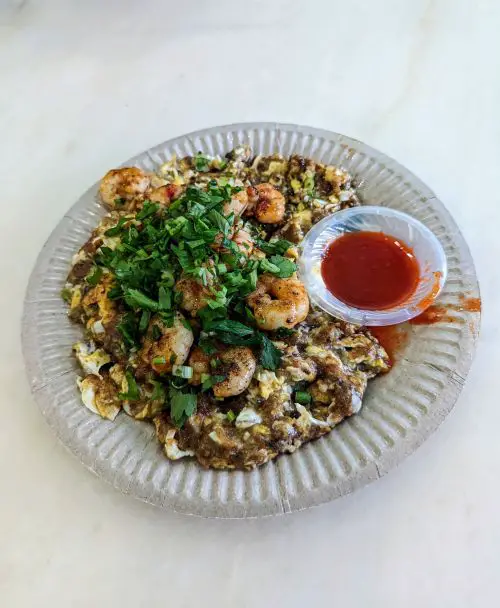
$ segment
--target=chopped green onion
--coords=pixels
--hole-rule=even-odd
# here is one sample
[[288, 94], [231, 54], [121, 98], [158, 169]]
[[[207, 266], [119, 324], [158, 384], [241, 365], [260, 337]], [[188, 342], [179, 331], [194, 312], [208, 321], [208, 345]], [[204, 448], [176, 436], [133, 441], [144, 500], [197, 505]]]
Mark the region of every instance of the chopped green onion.
[[163, 356], [158, 356], [153, 358], [152, 363], [156, 365], [162, 365], [166, 364], [166, 358]]
[[229, 422], [233, 422], [236, 418], [236, 416], [232, 410], [229, 410], [226, 415], [227, 418]]
[[192, 378], [193, 374], [193, 368], [189, 366], [178, 365], [174, 365], [172, 371], [173, 375], [177, 377], [188, 379]]

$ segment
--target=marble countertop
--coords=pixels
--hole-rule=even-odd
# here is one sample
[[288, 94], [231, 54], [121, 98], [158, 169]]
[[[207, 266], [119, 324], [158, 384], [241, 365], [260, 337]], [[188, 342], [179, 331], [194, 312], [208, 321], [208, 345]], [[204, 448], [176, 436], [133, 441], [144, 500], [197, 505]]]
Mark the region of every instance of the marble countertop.
[[[500, 134], [498, 111], [500, 104], [500, 5], [493, 0], [340, 1], [336, 0], [233, 0], [151, 1], [0, 0], [0, 155], [2, 232], [0, 259], [0, 387], [0, 599], [1, 608], [117, 606], [238, 607], [276, 606], [409, 607], [489, 607], [498, 604], [500, 557], [499, 413], [494, 379], [500, 366], [499, 329], [493, 315], [500, 305], [498, 257]], [[401, 161], [435, 190], [459, 223], [473, 254], [481, 284], [484, 310], [481, 337], [474, 365], [455, 409], [438, 431], [415, 454], [379, 482], [331, 504], [285, 517], [246, 521], [201, 520], [164, 512], [123, 496], [89, 473], [59, 445], [30, 396], [20, 351], [20, 318], [25, 286], [36, 256], [55, 224], [79, 195], [109, 168], [160, 141], [205, 126], [252, 120], [274, 120], [322, 127], [357, 137]]]

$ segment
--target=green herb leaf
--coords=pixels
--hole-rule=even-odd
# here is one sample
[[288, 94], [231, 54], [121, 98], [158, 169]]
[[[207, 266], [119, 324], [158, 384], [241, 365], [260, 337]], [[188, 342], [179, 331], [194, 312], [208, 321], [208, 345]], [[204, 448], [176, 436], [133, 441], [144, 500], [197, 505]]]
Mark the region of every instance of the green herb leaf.
[[280, 278], [288, 278], [293, 275], [294, 272], [296, 272], [297, 268], [296, 264], [290, 259], [279, 255], [273, 255], [269, 260], [271, 264], [278, 267], [278, 272], [274, 274]]
[[128, 221], [128, 218], [121, 217], [118, 222], [115, 226], [104, 232], [105, 236], [114, 237], [118, 235], [122, 232], [123, 225]]
[[279, 338], [285, 338], [290, 336], [294, 334], [296, 330], [284, 327], [280, 327], [276, 332], [276, 337]]
[[207, 338], [201, 338], [199, 341], [198, 346], [200, 347], [204, 354], [206, 354], [210, 355], [216, 353], [218, 350], [214, 343], [211, 339]]
[[268, 241], [258, 238], [256, 240], [256, 246], [268, 255], [273, 255], [275, 254], [282, 255], [291, 247], [293, 247], [293, 243], [287, 240], [283, 239]]
[[175, 425], [180, 428], [184, 425], [185, 421], [195, 412], [197, 403], [197, 398], [195, 394], [189, 393], [184, 393], [170, 386], [169, 392], [170, 406], [170, 412], [171, 418]]
[[154, 312], [158, 311], [159, 307], [159, 303], [153, 300], [149, 297], [137, 289], [129, 288], [125, 294], [125, 300], [129, 306], [136, 308], [146, 309]]
[[120, 322], [116, 327], [122, 336], [126, 346], [130, 348], [136, 346], [138, 342], [137, 333], [137, 326], [135, 316], [133, 313], [129, 312], [124, 315]]
[[201, 374], [202, 386], [202, 390], [203, 392], [213, 387], [216, 383], [222, 382], [226, 379], [226, 375], [220, 375]]
[[153, 340], [156, 341], [160, 339], [162, 335], [162, 332], [160, 328], [157, 324], [154, 324], [151, 331]]
[[193, 163], [196, 170], [200, 172], [208, 172], [209, 170], [209, 159], [200, 152], [198, 152], [193, 158]]
[[125, 373], [128, 389], [126, 393], [119, 393], [118, 395], [120, 399], [129, 401], [138, 400], [140, 397], [140, 392], [134, 376], [128, 369]]
[[254, 330], [251, 328], [237, 321], [226, 319], [225, 320], [213, 321], [207, 325], [209, 327], [205, 327], [206, 331], [212, 331], [217, 333], [221, 332], [233, 334], [241, 337], [248, 336], [254, 334]]
[[71, 303], [72, 297], [72, 291], [70, 288], [66, 288], [66, 287], [61, 290], [61, 296], [64, 301], [69, 304]]
[[222, 233], [226, 238], [231, 231], [231, 225], [227, 219], [220, 213], [214, 209], [208, 212], [207, 216], [210, 222], [216, 226]]
[[303, 391], [297, 391], [295, 394], [295, 402], [304, 405], [311, 403], [312, 399], [310, 393]]
[[165, 287], [160, 286], [159, 291], [159, 306], [160, 310], [170, 310], [172, 306], [172, 294], [171, 290], [167, 291]]
[[136, 216], [137, 220], [142, 220], [155, 214], [159, 210], [159, 205], [150, 201], [146, 200], [142, 209]]
[[146, 330], [148, 326], [150, 319], [151, 315], [150, 311], [146, 310], [143, 310], [140, 321], [139, 326], [139, 332], [143, 334]]
[[164, 403], [166, 399], [166, 392], [165, 387], [161, 382], [154, 380], [151, 381], [154, 387], [153, 393], [151, 395], [151, 399], [154, 401], [160, 401]]
[[232, 410], [229, 410], [226, 415], [227, 418], [229, 422], [234, 422], [232, 421], [236, 420], [236, 416]]
[[103, 269], [99, 266], [95, 266], [92, 274], [87, 276], [86, 279], [87, 283], [94, 286], [98, 284], [103, 274]]
[[282, 353], [264, 333], [260, 333], [260, 338], [262, 347], [260, 355], [260, 362], [262, 366], [266, 369], [272, 370], [276, 370], [279, 366], [281, 362], [282, 357]]

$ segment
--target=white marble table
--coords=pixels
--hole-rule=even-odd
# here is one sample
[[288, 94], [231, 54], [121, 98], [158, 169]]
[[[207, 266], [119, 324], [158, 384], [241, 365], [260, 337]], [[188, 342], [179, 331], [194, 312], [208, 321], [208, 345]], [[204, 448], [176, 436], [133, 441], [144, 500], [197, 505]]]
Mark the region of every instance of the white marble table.
[[[154, 1], [0, 0], [0, 200], [1, 210], [0, 387], [0, 604], [3, 608], [117, 606], [236, 607], [282, 607], [489, 607], [498, 605], [500, 562], [500, 406], [496, 392], [500, 357], [495, 309], [500, 309], [498, 259], [499, 252], [500, 88], [500, 5], [494, 0], [352, 0]], [[46, 237], [71, 203], [108, 168], [166, 138], [200, 127], [246, 120], [278, 120], [328, 128], [362, 139], [406, 164], [438, 193], [459, 223], [471, 247], [481, 281], [484, 310], [482, 333], [477, 357], [457, 407], [434, 436], [405, 463], [372, 486], [332, 504], [306, 512], [260, 521], [205, 521], [162, 512], [121, 495], [85, 470], [58, 444], [30, 397], [21, 359], [19, 333], [22, 300], [30, 269]]]

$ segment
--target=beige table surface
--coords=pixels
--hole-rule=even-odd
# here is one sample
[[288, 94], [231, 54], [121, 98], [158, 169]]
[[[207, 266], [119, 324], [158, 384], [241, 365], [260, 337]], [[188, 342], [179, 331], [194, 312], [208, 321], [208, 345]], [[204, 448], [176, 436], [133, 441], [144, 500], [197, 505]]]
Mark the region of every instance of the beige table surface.
[[[51, 607], [250, 607], [491, 607], [500, 605], [500, 398], [496, 392], [500, 373], [499, 314], [500, 126], [500, 4], [494, 0], [272, 0], [112, 1], [0, 0], [0, 200], [2, 237], [0, 241], [0, 608]], [[206, 126], [249, 120], [275, 120], [324, 127], [359, 138], [400, 160], [432, 187], [453, 213], [471, 247], [481, 282], [484, 312], [478, 355], [456, 408], [439, 430], [415, 455], [377, 483], [335, 503], [294, 515], [260, 521], [219, 521], [195, 519], [164, 512], [123, 496], [85, 470], [57, 442], [30, 397], [20, 352], [20, 315], [25, 286], [37, 254], [53, 227], [76, 198], [109, 168], [159, 141]]]

